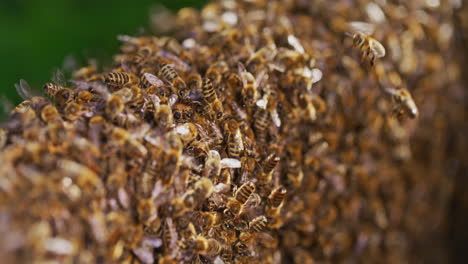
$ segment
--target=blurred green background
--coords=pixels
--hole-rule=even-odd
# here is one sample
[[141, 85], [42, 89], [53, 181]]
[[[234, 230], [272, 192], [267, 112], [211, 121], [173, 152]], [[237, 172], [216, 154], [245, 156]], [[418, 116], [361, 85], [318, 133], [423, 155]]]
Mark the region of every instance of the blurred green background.
[[[50, 80], [52, 71], [57, 68], [61, 68], [67, 56], [74, 56], [78, 61], [80, 66], [85, 64], [88, 58], [97, 58], [101, 66], [109, 63], [112, 57], [118, 50], [119, 43], [115, 37], [119, 34], [128, 34], [133, 35], [148, 31], [149, 16], [151, 8], [160, 5], [164, 6], [174, 11], [185, 6], [200, 7], [207, 1], [202, 0], [41, 0], [0, 0], [0, 96], [4, 96], [15, 105], [22, 100], [16, 93], [14, 86], [21, 78], [27, 80], [31, 87], [38, 89], [46, 82]], [[5, 119], [5, 113], [0, 113], [1, 118]]]

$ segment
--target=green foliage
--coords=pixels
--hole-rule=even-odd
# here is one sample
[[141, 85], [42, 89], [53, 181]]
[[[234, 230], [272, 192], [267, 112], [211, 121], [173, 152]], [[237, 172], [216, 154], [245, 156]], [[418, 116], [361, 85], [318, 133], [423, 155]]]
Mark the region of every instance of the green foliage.
[[200, 0], [166, 0], [160, 1], [148, 0], [8, 0], [0, 0], [0, 33], [2, 37], [0, 43], [0, 96], [6, 96], [12, 103], [17, 104], [21, 100], [16, 93], [14, 86], [21, 78], [28, 81], [32, 87], [38, 90], [41, 85], [49, 80], [53, 69], [62, 67], [64, 59], [68, 56], [75, 56], [80, 63], [84, 64], [88, 58], [95, 58], [105, 64], [109, 62], [112, 54], [116, 54], [119, 43], [116, 39], [117, 34], [135, 34], [147, 29], [149, 13], [152, 6], [160, 4], [174, 10], [188, 6], [199, 7], [206, 1]]

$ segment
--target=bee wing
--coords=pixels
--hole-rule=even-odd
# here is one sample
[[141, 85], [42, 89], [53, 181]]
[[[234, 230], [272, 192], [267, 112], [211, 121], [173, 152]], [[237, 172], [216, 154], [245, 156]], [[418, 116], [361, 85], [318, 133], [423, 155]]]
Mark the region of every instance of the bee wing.
[[370, 23], [359, 21], [353, 21], [348, 23], [348, 27], [350, 31], [350, 32], [355, 33], [360, 32], [365, 34], [370, 35], [375, 31], [375, 25], [374, 25]]
[[2, 109], [4, 113], [10, 113], [14, 107], [14, 104], [8, 99], [3, 95], [1, 95], [0, 98], [0, 102]]
[[300, 53], [304, 53], [305, 51], [303, 47], [297, 38], [293, 35], [288, 35], [288, 42], [296, 51]]
[[52, 74], [52, 78], [51, 78], [54, 83], [61, 86], [65, 87], [67, 83], [65, 77], [63, 73], [60, 69], [55, 69]]
[[220, 161], [221, 167], [222, 168], [240, 168], [241, 166], [241, 162], [237, 159], [227, 158], [225, 158]]
[[34, 95], [30, 86], [24, 79], [20, 79], [20, 80], [19, 84], [15, 84], [15, 86], [17, 93], [21, 96], [23, 100], [26, 100], [32, 98]]
[[173, 94], [169, 97], [168, 101], [168, 105], [171, 107], [177, 102], [178, 98], [179, 97], [175, 94]]
[[383, 45], [378, 41], [374, 39], [371, 39], [371, 40], [369, 43], [370, 48], [376, 57], [379, 58], [384, 57], [386, 53], [386, 51]]
[[256, 87], [260, 87], [264, 85], [262, 84], [268, 80], [268, 75], [266, 70], [262, 70], [262, 71], [258, 73], [257, 77], [255, 79], [255, 85]]
[[164, 82], [156, 76], [153, 74], [149, 73], [145, 73], [144, 76], [149, 83], [156, 87], [160, 87], [164, 85]]

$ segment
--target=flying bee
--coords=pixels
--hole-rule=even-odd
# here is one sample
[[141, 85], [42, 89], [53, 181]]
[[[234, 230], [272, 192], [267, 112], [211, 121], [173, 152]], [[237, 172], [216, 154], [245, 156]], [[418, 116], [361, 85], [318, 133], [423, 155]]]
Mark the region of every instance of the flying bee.
[[255, 185], [251, 182], [246, 182], [237, 190], [235, 194], [234, 199], [231, 198], [226, 205], [226, 208], [223, 213], [230, 217], [237, 217], [242, 212], [243, 208], [244, 205], [253, 193], [254, 193], [255, 189]]
[[243, 145], [242, 136], [239, 127], [239, 125], [236, 120], [232, 119], [231, 119], [226, 122], [227, 131], [228, 130], [229, 132], [227, 142], [227, 151], [228, 155], [232, 158], [239, 159], [242, 151], [243, 151]]
[[359, 49], [362, 54], [361, 56], [361, 60], [368, 59], [371, 66], [373, 66], [376, 58], [381, 58], [385, 56], [386, 52], [385, 48], [381, 43], [370, 36], [375, 30], [374, 25], [363, 22], [350, 22], [349, 26], [353, 33], [346, 33], [353, 38], [353, 46]]
[[115, 86], [120, 87], [127, 85], [131, 86], [132, 85], [138, 85], [140, 81], [140, 79], [136, 75], [132, 73], [122, 72], [111, 72], [107, 73], [102, 76], [102, 80], [107, 84]]
[[396, 103], [395, 110], [394, 110], [398, 115], [407, 114], [412, 118], [414, 118], [418, 116], [418, 109], [412, 97], [410, 92], [405, 88], [400, 88], [398, 89], [385, 89], [385, 91], [391, 95], [395, 103]]
[[171, 84], [174, 89], [173, 92], [177, 94], [182, 98], [185, 98], [187, 94], [187, 87], [185, 83], [182, 78], [181, 78], [173, 67], [168, 64], [163, 63], [159, 71], [158, 75], [162, 78], [164, 79]]
[[65, 88], [66, 84], [65, 78], [63, 74], [60, 70], [56, 70], [53, 74], [52, 79], [53, 82], [49, 82], [44, 85], [43, 88], [44, 92], [50, 96], [53, 97], [57, 94], [57, 92]]

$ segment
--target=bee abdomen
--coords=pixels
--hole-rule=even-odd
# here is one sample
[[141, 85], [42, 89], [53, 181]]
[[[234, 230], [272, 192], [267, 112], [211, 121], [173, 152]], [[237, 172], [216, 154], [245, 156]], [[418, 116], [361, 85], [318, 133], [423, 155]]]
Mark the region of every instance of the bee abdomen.
[[261, 232], [266, 226], [267, 222], [268, 222], [266, 217], [264, 216], [260, 216], [254, 219], [250, 222], [249, 227], [251, 232]]
[[283, 201], [286, 195], [287, 191], [283, 186], [280, 186], [274, 190], [273, 191], [269, 197], [269, 200], [272, 207], [275, 208], [279, 207]]
[[279, 158], [276, 154], [270, 154], [272, 155], [268, 156], [265, 162], [264, 168], [264, 172], [267, 173], [271, 173], [275, 167], [276, 167], [280, 160], [280, 156]]
[[217, 98], [216, 94], [213, 88], [213, 84], [211, 80], [207, 78], [204, 78], [203, 83], [202, 91], [204, 99], [208, 102], [210, 103], [214, 102]]
[[255, 186], [252, 182], [248, 182], [244, 184], [243, 184], [236, 193], [235, 198], [235, 199], [243, 204], [245, 204], [255, 190]]

